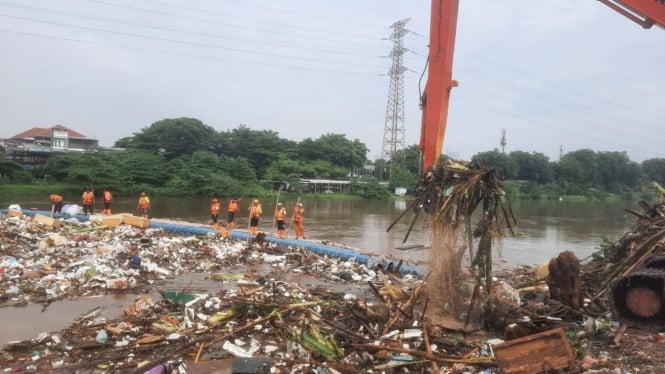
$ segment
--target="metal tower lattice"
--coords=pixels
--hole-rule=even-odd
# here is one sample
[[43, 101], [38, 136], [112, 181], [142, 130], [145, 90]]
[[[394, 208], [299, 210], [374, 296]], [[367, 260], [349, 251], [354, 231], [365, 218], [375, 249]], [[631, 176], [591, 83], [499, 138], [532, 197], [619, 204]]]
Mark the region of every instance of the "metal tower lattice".
[[392, 65], [389, 71], [390, 78], [389, 93], [388, 97], [384, 130], [382, 153], [381, 158], [387, 161], [390, 166], [390, 175], [392, 175], [393, 163], [395, 155], [398, 150], [402, 150], [405, 146], [404, 105], [404, 73], [407, 69], [403, 64], [403, 54], [409, 50], [404, 47], [404, 36], [410, 31], [405, 28], [406, 23], [411, 19], [405, 19], [396, 22], [390, 26], [393, 30], [390, 39], [393, 40], [394, 46], [389, 56], [392, 57]]

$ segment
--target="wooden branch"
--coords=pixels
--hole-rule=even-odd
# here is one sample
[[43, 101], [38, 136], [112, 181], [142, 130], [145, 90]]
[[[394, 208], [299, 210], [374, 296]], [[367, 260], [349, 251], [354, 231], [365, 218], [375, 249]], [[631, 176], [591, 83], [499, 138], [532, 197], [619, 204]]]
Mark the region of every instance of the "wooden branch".
[[394, 315], [384, 327], [382, 335], [385, 335], [390, 329], [396, 323], [399, 318], [401, 314], [406, 315], [406, 311], [416, 299], [422, 289], [426, 283], [427, 279], [432, 272], [428, 272], [428, 273], [423, 279], [415, 288], [411, 294], [410, 298], [404, 303], [399, 306], [399, 312]]
[[602, 288], [591, 301], [594, 301], [606, 293], [612, 281], [618, 277], [622, 277], [633, 271], [635, 268], [643, 263], [647, 256], [651, 254], [656, 247], [656, 243], [665, 235], [665, 229], [662, 229], [644, 241], [640, 245], [624, 262], [626, 264], [632, 264], [619, 273], [616, 273], [607, 280]]
[[[433, 355], [430, 344], [429, 339], [429, 332], [427, 327], [427, 323], [426, 322], [422, 324], [423, 330], [423, 334], [425, 345], [426, 350], [428, 355]], [[432, 361], [432, 369], [434, 373], [439, 373], [439, 367], [437, 362], [436, 361]]]

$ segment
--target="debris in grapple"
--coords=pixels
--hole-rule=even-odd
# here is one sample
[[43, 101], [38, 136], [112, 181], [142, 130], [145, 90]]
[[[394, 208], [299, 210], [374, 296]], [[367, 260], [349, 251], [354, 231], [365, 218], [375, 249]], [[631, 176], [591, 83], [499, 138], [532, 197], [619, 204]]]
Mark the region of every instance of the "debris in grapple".
[[[475, 162], [454, 161], [449, 159], [435, 165], [420, 178], [413, 201], [388, 229], [388, 231], [408, 212], [414, 212], [404, 240], [406, 241], [413, 227], [423, 211], [429, 215], [423, 219], [431, 221], [433, 238], [429, 285], [425, 291], [428, 307], [424, 314], [432, 321], [453, 330], [468, 330], [487, 322], [479, 320], [489, 316], [481, 311], [487, 303], [489, 290], [492, 290], [492, 252], [491, 247], [493, 238], [503, 235], [502, 230], [503, 223], [515, 236], [516, 221], [512, 211], [504, 205], [505, 194], [495, 169], [485, 169]], [[477, 208], [483, 211], [481, 215], [473, 215]], [[477, 224], [473, 228], [471, 220], [477, 218]], [[477, 248], [474, 254], [474, 240], [478, 241]]]

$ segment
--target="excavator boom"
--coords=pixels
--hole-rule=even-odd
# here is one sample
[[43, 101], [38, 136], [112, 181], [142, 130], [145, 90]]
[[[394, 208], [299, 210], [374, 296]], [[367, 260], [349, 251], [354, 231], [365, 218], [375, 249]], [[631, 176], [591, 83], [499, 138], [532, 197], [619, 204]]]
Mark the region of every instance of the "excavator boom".
[[452, 69], [459, 4], [459, 0], [433, 0], [431, 8], [431, 20], [428, 65], [428, 77], [424, 93], [421, 99], [421, 107], [423, 112], [419, 148], [422, 154], [422, 169], [425, 173], [438, 159], [441, 153], [445, 134], [448, 112], [450, 92], [453, 87], [457, 86], [457, 82], [452, 79]]
[[665, 1], [661, 0], [599, 0], [599, 1], [645, 28], [649, 28], [655, 24], [661, 27], [665, 28]]

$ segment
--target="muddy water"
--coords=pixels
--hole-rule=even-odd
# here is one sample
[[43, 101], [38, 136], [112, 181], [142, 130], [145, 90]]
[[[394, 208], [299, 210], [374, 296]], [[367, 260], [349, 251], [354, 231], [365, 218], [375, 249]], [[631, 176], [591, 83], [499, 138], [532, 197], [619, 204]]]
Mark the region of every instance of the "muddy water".
[[[515, 202], [512, 206], [519, 223], [519, 236], [514, 238], [507, 237], [495, 241], [496, 266], [511, 267], [518, 264], [534, 264], [543, 262], [565, 250], [573, 250], [581, 259], [596, 251], [604, 239], [613, 241], [621, 237], [635, 222], [634, 218], [625, 214], [624, 208], [636, 208], [634, 203]], [[388, 233], [387, 228], [406, 208], [406, 202], [300, 200], [305, 206], [305, 230], [307, 238], [343, 244], [359, 249], [366, 253], [381, 254], [423, 261], [429, 260], [430, 226], [422, 221], [415, 223], [408, 242], [402, 243], [410, 223], [408, 215]], [[42, 305], [0, 308], [0, 346], [10, 341], [31, 338], [42, 332], [56, 331], [68, 326], [73, 319], [98, 306], [106, 307], [105, 316], [115, 319], [137, 296], [128, 294], [54, 302], [42, 312]], [[208, 223], [209, 199], [194, 198], [180, 199], [152, 197], [151, 217], [177, 219], [200, 223]], [[164, 283], [163, 288], [196, 290], [214, 294], [223, 288], [222, 284], [205, 278], [207, 274], [192, 274]], [[135, 212], [136, 199], [116, 199], [113, 208], [114, 212]], [[246, 228], [249, 199], [242, 199], [241, 213], [237, 220], [237, 228]], [[47, 202], [19, 202], [23, 208], [51, 209]], [[273, 231], [272, 220], [268, 218], [261, 221], [260, 230]], [[290, 212], [298, 197], [281, 197]], [[276, 202], [263, 200], [264, 212], [271, 212]], [[5, 207], [14, 201], [3, 201], [0, 197], [0, 206]], [[150, 295], [159, 297], [155, 287]]]

